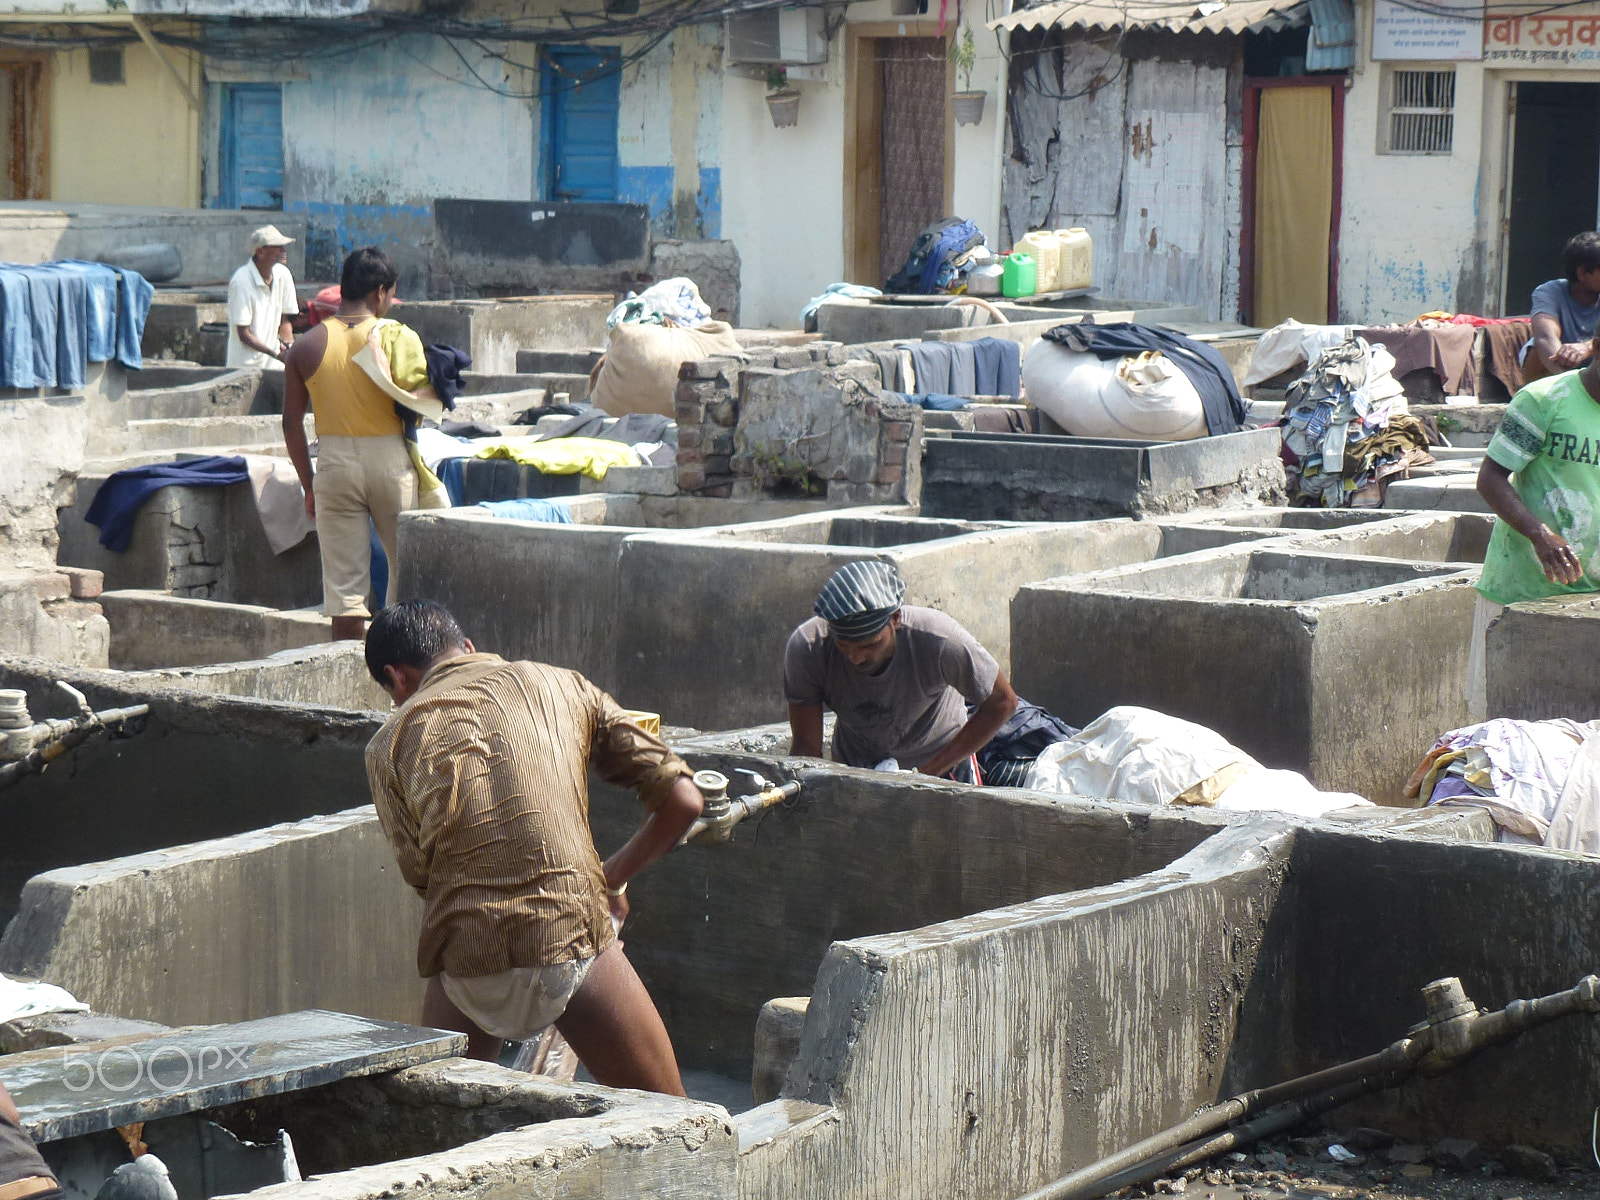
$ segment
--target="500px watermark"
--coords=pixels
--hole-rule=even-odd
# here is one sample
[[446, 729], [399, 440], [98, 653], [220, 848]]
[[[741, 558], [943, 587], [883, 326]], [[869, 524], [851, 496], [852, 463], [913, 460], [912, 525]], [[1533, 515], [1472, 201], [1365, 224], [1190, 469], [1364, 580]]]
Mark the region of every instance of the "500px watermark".
[[143, 1085], [164, 1093], [178, 1091], [207, 1082], [217, 1082], [246, 1070], [253, 1046], [205, 1046], [197, 1049], [166, 1045], [151, 1047], [134, 1045], [110, 1047], [95, 1054], [74, 1053], [70, 1048], [62, 1048], [63, 1084], [71, 1092], [82, 1092], [96, 1087], [115, 1093], [128, 1092]]

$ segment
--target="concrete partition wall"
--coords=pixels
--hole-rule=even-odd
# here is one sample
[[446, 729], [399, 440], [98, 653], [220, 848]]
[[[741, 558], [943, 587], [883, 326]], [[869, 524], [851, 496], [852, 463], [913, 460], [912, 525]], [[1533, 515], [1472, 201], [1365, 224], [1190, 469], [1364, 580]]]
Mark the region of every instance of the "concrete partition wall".
[[1585, 722], [1600, 718], [1600, 597], [1585, 593], [1511, 605], [1489, 628], [1486, 636], [1488, 716], [1527, 720], [1567, 718]]
[[400, 878], [387, 841], [370, 807], [227, 837], [49, 871], [31, 879], [22, 894], [19, 915], [0, 940], [0, 970], [60, 984], [97, 1011], [174, 1025], [241, 1021], [299, 1009], [320, 1008], [409, 1022], [419, 1019], [422, 985], [414, 962], [422, 901]]
[[674, 722], [712, 730], [785, 719], [781, 656], [792, 629], [811, 617], [816, 594], [834, 571], [849, 561], [871, 558], [894, 562], [907, 584], [906, 603], [938, 608], [965, 626], [1009, 672], [1013, 655], [1006, 604], [1020, 585], [1032, 580], [1149, 559], [1159, 551], [1161, 533], [1156, 526], [1125, 521], [1002, 526], [892, 518], [859, 519], [841, 515], [829, 519], [807, 518], [723, 531], [712, 537], [640, 537], [627, 541], [622, 560], [629, 586], [623, 591], [625, 652], [618, 666], [629, 705], [663, 712]]
[[368, 802], [363, 747], [379, 725], [375, 716], [152, 688], [118, 679], [115, 673], [72, 669], [34, 659], [0, 658], [0, 687], [25, 689], [34, 719], [72, 715], [73, 702], [52, 684], [61, 678], [82, 690], [97, 709], [147, 703], [152, 707], [141, 732], [124, 738], [93, 737], [43, 774], [28, 777], [4, 791], [5, 835], [0, 844], [0, 923], [12, 916], [25, 881], [40, 872], [262, 828], [271, 824], [340, 811]]
[[83, 519], [104, 476], [79, 479], [76, 504], [60, 509], [58, 563], [103, 571], [107, 591], [130, 589], [172, 591], [181, 596], [289, 609], [322, 602], [320, 557], [315, 532], [281, 555], [273, 555], [248, 482], [224, 487], [172, 487], [160, 489], [145, 502], [135, 519], [129, 547], [120, 553], [99, 544], [100, 529]]
[[[1508, 845], [1463, 843], [1406, 836], [1351, 837], [1312, 827], [1298, 834], [1291, 872], [1296, 894], [1290, 934], [1295, 945], [1290, 1036], [1279, 1040], [1292, 1054], [1282, 1067], [1289, 1074], [1312, 1071], [1382, 1049], [1425, 1015], [1420, 989], [1436, 978], [1458, 976], [1469, 998], [1486, 1010], [1572, 987], [1582, 976], [1600, 971], [1600, 911], [1594, 904], [1600, 863], [1577, 855]], [[1486, 1051], [1465, 1066], [1433, 1079], [1418, 1079], [1335, 1113], [1337, 1126], [1366, 1125], [1391, 1130], [1409, 1142], [1468, 1137], [1490, 1145], [1521, 1143], [1588, 1159], [1600, 1066], [1600, 1017], [1579, 1014], [1526, 1033], [1510, 1045]]]
[[1259, 817], [1215, 836], [1169, 866], [1128, 882], [1043, 899], [919, 929], [835, 944], [819, 970], [800, 1047], [782, 1096], [832, 1107], [831, 1120], [812, 1122], [747, 1152], [741, 1164], [741, 1195], [748, 1200], [804, 1195], [912, 1200], [1011, 1200], [1179, 1120], [1237, 1087], [1261, 1086], [1273, 1079], [1234, 1063], [1236, 1047], [1266, 1033], [1240, 1022], [1246, 993], [1276, 986], [1263, 955], [1288, 860], [1290, 837], [1276, 820]]
[[1356, 792], [1382, 804], [1397, 802], [1404, 781], [1440, 732], [1466, 723], [1465, 688], [1476, 570], [1449, 565], [1321, 554], [1278, 541], [1188, 554], [1152, 564], [1024, 587], [1012, 605], [1013, 639], [1031, 650], [1015, 662], [1017, 691], [1076, 725], [1084, 725], [1115, 705], [1141, 705], [1208, 726], [1268, 766], [1304, 771], [1323, 789]]
[[[737, 768], [755, 769], [769, 778], [799, 777], [804, 787], [796, 802], [745, 824], [725, 847], [688, 846], [664, 858], [631, 884], [627, 950], [662, 1013], [683, 1064], [744, 1080], [750, 1077], [753, 1035], [760, 1006], [774, 997], [812, 994], [819, 966], [834, 941], [926, 926], [1037, 898], [1106, 885], [1161, 870], [1236, 818], [1203, 810], [1155, 810], [998, 789], [978, 790], [912, 776], [890, 776], [796, 759], [775, 760], [745, 755], [692, 754], [690, 764], [729, 774], [736, 792], [750, 790]], [[591, 822], [602, 854], [622, 844], [645, 814], [631, 793], [592, 781]]]
[[1010, 635], [1006, 603], [1022, 582], [1149, 559], [1159, 552], [1162, 533], [1154, 524], [1114, 521], [1060, 525], [1013, 525], [924, 520], [866, 507], [683, 531], [607, 525], [544, 525], [455, 512], [409, 514], [401, 519], [400, 595], [438, 599], [453, 611], [477, 646], [510, 657], [532, 658], [581, 671], [630, 707], [661, 712], [669, 723], [704, 728], [740, 728], [785, 717], [780, 662], [788, 634], [810, 616], [816, 594], [831, 573], [849, 561], [875, 557], [896, 563], [908, 583], [907, 602], [939, 608], [964, 624], [1009, 669]]
[[554, 525], [493, 518], [480, 511], [409, 513], [400, 518], [398, 594], [403, 598], [427, 598], [446, 605], [478, 648], [511, 659], [530, 659], [580, 671], [603, 689], [614, 692], [618, 687], [617, 656], [621, 545], [640, 529], [599, 525]]

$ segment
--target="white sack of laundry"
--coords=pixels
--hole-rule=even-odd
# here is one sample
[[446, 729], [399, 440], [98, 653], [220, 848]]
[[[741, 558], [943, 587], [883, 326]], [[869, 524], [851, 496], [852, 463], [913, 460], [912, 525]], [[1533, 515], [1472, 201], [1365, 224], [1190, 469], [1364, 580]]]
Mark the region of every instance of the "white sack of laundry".
[[1207, 436], [1207, 425], [1200, 395], [1179, 367], [1159, 350], [1105, 361], [1091, 353], [1073, 351], [1045, 338], [1028, 347], [1023, 366], [1023, 387], [1028, 400], [1073, 436], [1158, 441], [1188, 440]]

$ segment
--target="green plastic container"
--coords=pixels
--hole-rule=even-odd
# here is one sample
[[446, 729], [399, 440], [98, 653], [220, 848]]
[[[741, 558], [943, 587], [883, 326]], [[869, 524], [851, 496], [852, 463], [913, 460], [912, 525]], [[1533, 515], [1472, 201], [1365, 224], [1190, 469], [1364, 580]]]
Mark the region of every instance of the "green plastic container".
[[1036, 262], [1029, 254], [1013, 253], [1005, 258], [1002, 269], [1002, 292], [1004, 296], [1012, 298], [1031, 296], [1036, 292], [1037, 274]]

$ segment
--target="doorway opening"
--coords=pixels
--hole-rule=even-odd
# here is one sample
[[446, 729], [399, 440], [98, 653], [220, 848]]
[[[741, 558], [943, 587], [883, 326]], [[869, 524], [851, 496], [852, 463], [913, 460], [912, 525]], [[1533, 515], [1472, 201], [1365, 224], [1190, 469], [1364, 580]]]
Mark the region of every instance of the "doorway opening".
[[1249, 323], [1268, 328], [1292, 317], [1308, 324], [1323, 324], [1337, 319], [1337, 240], [1342, 182], [1343, 75], [1245, 80], [1241, 263], [1241, 315]]
[[271, 83], [225, 83], [222, 116], [218, 208], [281, 210], [283, 202], [284, 176], [282, 84]]
[[49, 197], [46, 109], [44, 98], [47, 65], [39, 58], [0, 60], [0, 160], [0, 200], [42, 199]]
[[866, 24], [851, 26], [848, 91], [850, 102], [845, 151], [845, 267], [849, 281], [879, 286], [903, 265], [918, 233], [929, 224], [953, 214], [953, 122], [949, 107], [951, 72], [946, 39], [937, 35], [934, 22], [907, 22], [878, 26]]
[[614, 48], [560, 47], [547, 48], [542, 55], [541, 91], [544, 120], [542, 155], [546, 197], [549, 201], [610, 202], [617, 200], [619, 167], [618, 146], [621, 70], [620, 54]]
[[1562, 246], [1574, 234], [1595, 229], [1600, 201], [1600, 83], [1518, 81], [1512, 83], [1511, 133], [1512, 149], [1507, 194], [1506, 263], [1501, 311], [1507, 315], [1527, 314], [1535, 286], [1563, 275]]

